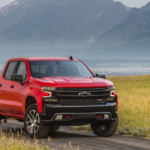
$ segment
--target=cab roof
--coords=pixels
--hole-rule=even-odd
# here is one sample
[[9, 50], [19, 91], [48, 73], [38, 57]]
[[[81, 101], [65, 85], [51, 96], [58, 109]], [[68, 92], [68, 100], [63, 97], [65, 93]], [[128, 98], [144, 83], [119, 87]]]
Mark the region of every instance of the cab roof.
[[16, 59], [20, 60], [19, 59], [23, 60], [24, 58], [24, 60], [35, 61], [80, 61], [78, 59], [74, 59], [72, 60], [68, 57], [24, 57], [20, 58], [14, 58], [10, 60], [18, 60]]

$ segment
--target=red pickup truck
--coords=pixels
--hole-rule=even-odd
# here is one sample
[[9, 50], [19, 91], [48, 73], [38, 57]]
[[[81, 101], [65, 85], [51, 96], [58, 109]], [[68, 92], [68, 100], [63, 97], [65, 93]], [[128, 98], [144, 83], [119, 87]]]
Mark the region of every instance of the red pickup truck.
[[84, 63], [77, 59], [73, 59], [72, 57], [67, 58], [39, 57], [35, 57], [31, 58], [16, 58], [8, 60], [0, 77], [0, 122], [3, 118], [6, 122], [8, 118], [13, 118], [18, 120], [24, 122], [24, 126], [25, 132], [32, 137], [37, 136], [35, 137], [41, 138], [46, 137], [50, 131], [58, 129], [60, 125], [80, 125], [91, 124], [92, 131], [98, 136], [106, 136], [104, 137], [112, 136], [116, 131], [118, 124], [118, 117], [117, 113], [118, 107], [118, 100], [113, 83], [105, 79], [105, 76], [97, 74], [95, 76], [88, 67]]

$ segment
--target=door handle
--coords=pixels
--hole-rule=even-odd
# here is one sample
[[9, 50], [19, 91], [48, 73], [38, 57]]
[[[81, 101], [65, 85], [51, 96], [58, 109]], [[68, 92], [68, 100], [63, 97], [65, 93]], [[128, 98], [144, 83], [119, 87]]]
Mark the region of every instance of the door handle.
[[1, 83], [0, 86], [1, 87], [2, 87]]
[[10, 88], [14, 88], [14, 85], [11, 85]]

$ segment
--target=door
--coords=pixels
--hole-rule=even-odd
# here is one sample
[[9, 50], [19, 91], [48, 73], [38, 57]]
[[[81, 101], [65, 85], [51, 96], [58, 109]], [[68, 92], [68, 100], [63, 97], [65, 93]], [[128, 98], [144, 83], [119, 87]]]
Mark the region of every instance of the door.
[[23, 75], [23, 82], [21, 83], [15, 81], [11, 81], [10, 84], [10, 88], [11, 90], [9, 92], [10, 97], [9, 99], [11, 104], [11, 108], [9, 113], [14, 114], [20, 115], [24, 115], [23, 107], [24, 105], [25, 95], [25, 91], [26, 87], [25, 83], [27, 76], [27, 74], [25, 62], [21, 61], [23, 62], [19, 62], [15, 74]]
[[[27, 74], [25, 62], [17, 62], [17, 64], [15, 68], [14, 69], [13, 73], [11, 73], [11, 75], [14, 74], [18, 74], [23, 75], [23, 79], [24, 79], [22, 83], [17, 82], [15, 81], [11, 81], [10, 75], [9, 78], [6, 78], [7, 76], [4, 78], [9, 79], [6, 81], [5, 79], [6, 83], [7, 83], [6, 85], [7, 87], [5, 91], [5, 97], [4, 102], [5, 100], [5, 106], [6, 104], [4, 111], [2, 112], [10, 114], [24, 115], [23, 109], [25, 94], [24, 95], [25, 86], [24, 84], [27, 77]], [[7, 75], [7, 71], [6, 74]]]
[[1, 76], [0, 82], [1, 80], [0, 86], [1, 84], [0, 89], [0, 112], [8, 113], [10, 111], [9, 96], [10, 85], [11, 75], [14, 74], [15, 69], [17, 66], [17, 61], [11, 61], [13, 62], [9, 62], [3, 75], [3, 77]]

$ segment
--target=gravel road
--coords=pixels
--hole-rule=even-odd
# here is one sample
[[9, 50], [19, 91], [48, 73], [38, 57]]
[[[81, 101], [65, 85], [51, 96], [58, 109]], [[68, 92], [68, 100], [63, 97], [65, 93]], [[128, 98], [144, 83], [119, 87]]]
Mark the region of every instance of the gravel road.
[[[50, 139], [48, 138], [43, 139], [39, 139], [39, 142], [44, 144], [46, 146], [60, 150], [70, 149], [71, 150], [147, 150], [149, 149], [150, 150], [150, 141], [148, 140], [143, 139], [139, 138], [126, 137], [124, 136], [115, 134], [114, 136], [107, 138], [103, 138], [97, 137], [91, 132], [83, 132], [73, 131], [72, 127], [62, 126], [58, 131], [53, 133], [50, 135]], [[8, 120], [8, 123], [2, 123], [0, 128], [8, 130], [16, 128], [17, 129], [19, 129], [23, 127], [23, 123], [11, 120]], [[33, 141], [30, 138], [31, 142]]]

